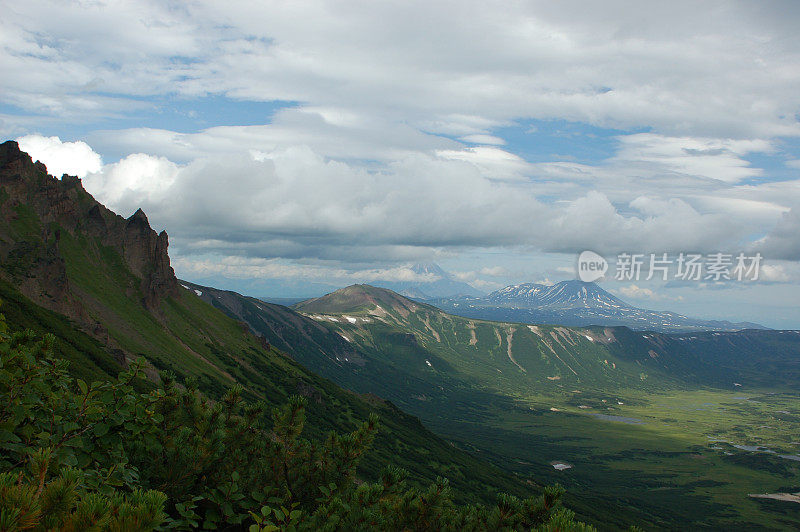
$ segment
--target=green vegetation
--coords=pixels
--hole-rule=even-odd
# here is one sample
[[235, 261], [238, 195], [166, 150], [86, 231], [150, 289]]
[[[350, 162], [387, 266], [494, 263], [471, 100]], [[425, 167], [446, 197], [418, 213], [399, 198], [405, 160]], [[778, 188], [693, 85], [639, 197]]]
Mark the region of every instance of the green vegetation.
[[2, 310], [9, 324], [18, 330], [32, 330], [43, 334], [48, 331], [60, 340], [53, 346], [56, 356], [69, 362], [72, 374], [87, 381], [105, 380], [117, 375], [123, 368], [97, 340], [78, 330], [75, 324], [65, 317], [35, 304], [22, 295], [7, 282], [0, 280], [0, 299], [3, 303]]
[[273, 412], [271, 429], [265, 426], [267, 405], [243, 401], [241, 385], [232, 386], [218, 402], [209, 399], [198, 390], [196, 378], [180, 386], [169, 372], [162, 372], [163, 386], [141, 394], [133, 384], [143, 377], [144, 360], [136, 362], [113, 382], [87, 382], [69, 375], [67, 362], [53, 357], [54, 336], [39, 337], [31, 332], [6, 334], [4, 319], [0, 318], [0, 529], [5, 530], [135, 530], [243, 527], [258, 531], [283, 530], [591, 530], [574, 520], [574, 514], [560, 505], [561, 488], [547, 488], [539, 497], [524, 499], [499, 494], [494, 505], [456, 505], [448, 482], [441, 477], [425, 489], [407, 484], [405, 470], [386, 466], [377, 483], [358, 482], [357, 466], [377, 434], [377, 417], [373, 415], [348, 435], [330, 434], [318, 441], [303, 439], [306, 399], [295, 396]]

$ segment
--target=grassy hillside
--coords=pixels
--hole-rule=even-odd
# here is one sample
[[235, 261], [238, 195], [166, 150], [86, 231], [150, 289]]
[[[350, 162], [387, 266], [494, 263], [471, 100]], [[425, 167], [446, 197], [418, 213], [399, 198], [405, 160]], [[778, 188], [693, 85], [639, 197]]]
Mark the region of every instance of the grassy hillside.
[[[434, 307], [409, 300], [388, 290], [362, 285], [355, 285], [326, 296], [295, 305], [295, 309], [350, 342], [357, 351], [369, 349], [383, 355], [379, 360], [431, 378], [446, 374], [501, 390], [506, 394], [537, 392], [558, 393], [572, 385], [598, 386], [604, 390], [638, 390], [651, 392], [707, 386], [728, 390], [744, 387], [791, 391], [800, 383], [800, 331], [753, 331], [665, 334], [633, 331], [623, 327], [592, 327], [584, 328], [485, 321], [450, 315]], [[439, 367], [432, 363], [438, 358]]]
[[97, 340], [76, 329], [75, 324], [63, 316], [34, 304], [7, 282], [0, 280], [0, 314], [6, 315], [6, 320], [16, 330], [33, 330], [41, 333], [47, 331], [55, 335], [59, 340], [55, 346], [55, 355], [59, 358], [69, 361], [74, 375], [88, 382], [105, 379], [112, 375], [116, 375], [123, 367], [108, 349]]

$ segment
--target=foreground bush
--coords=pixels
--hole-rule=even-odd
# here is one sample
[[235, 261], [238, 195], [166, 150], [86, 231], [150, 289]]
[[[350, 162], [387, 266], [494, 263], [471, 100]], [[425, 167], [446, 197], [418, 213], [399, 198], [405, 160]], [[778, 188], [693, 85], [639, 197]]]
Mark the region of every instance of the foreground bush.
[[70, 376], [66, 363], [52, 356], [53, 336], [38, 337], [31, 332], [9, 334], [0, 315], [0, 530], [59, 530], [248, 529], [255, 531], [290, 530], [590, 530], [574, 520], [573, 513], [560, 505], [561, 488], [548, 488], [540, 497], [523, 500], [502, 494], [494, 506], [456, 506], [445, 478], [422, 490], [409, 484], [404, 471], [388, 466], [378, 483], [362, 483], [356, 476], [356, 467], [379, 429], [374, 415], [351, 434], [332, 434], [315, 443], [302, 437], [305, 420], [305, 400], [296, 396], [272, 413], [270, 426], [266, 405], [245, 403], [241, 387], [235, 386], [218, 402], [210, 401], [191, 381], [179, 385], [169, 373], [162, 374], [163, 387], [142, 394], [143, 362], [136, 362], [113, 382], [85, 382]]

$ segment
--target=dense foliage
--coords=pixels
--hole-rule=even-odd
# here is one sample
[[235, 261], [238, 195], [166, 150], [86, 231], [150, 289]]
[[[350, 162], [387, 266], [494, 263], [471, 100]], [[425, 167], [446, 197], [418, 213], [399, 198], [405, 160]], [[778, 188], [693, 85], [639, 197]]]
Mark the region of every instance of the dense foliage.
[[313, 442], [301, 437], [305, 421], [304, 398], [295, 397], [273, 412], [269, 427], [266, 404], [247, 404], [242, 398], [242, 387], [233, 387], [220, 401], [213, 402], [199, 392], [195, 382], [178, 383], [168, 372], [162, 373], [162, 386], [142, 394], [143, 362], [134, 363], [113, 382], [85, 382], [70, 375], [67, 363], [52, 356], [53, 335], [38, 337], [30, 332], [9, 333], [0, 317], [0, 530], [136, 530], [210, 528], [264, 530], [371, 530], [492, 529], [585, 530], [589, 527], [574, 522], [572, 512], [560, 506], [561, 488], [548, 488], [540, 497], [523, 500], [503, 494], [494, 506], [456, 506], [446, 480], [442, 479], [423, 490], [407, 483], [403, 470], [388, 466], [379, 482], [362, 484], [356, 476], [356, 466], [378, 429], [375, 415], [348, 435], [329, 434], [324, 440]]

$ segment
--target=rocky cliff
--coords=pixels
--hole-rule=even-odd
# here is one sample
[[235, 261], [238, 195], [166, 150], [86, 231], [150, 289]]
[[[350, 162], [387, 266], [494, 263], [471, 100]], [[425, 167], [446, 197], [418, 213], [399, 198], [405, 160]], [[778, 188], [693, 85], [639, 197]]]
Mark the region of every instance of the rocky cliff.
[[63, 241], [67, 232], [70, 242], [80, 242], [84, 253], [106, 256], [110, 253], [119, 255], [128, 280], [127, 296], [138, 301], [149, 311], [157, 315], [164, 298], [180, 296], [179, 286], [168, 257], [168, 237], [166, 233], [157, 234], [150, 226], [145, 214], [139, 210], [126, 220], [99, 204], [85, 189], [77, 177], [65, 175], [60, 179], [48, 174], [45, 166], [20, 150], [17, 142], [9, 141], [0, 145], [0, 277], [13, 285], [36, 303], [66, 315], [92, 330], [95, 328], [84, 300], [86, 295], [71, 281]]

